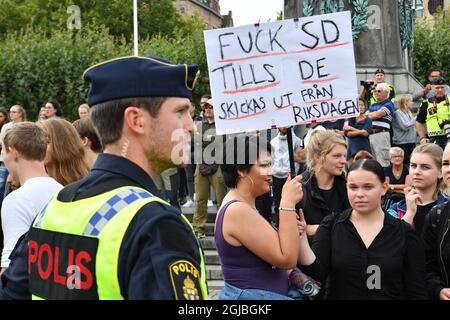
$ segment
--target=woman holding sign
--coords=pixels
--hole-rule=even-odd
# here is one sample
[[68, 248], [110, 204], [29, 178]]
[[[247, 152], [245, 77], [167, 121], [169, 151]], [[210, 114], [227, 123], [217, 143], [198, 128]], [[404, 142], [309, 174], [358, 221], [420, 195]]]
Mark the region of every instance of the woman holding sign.
[[298, 206], [302, 208], [304, 213], [307, 226], [306, 232], [309, 237], [314, 236], [319, 225], [324, 218], [333, 212], [339, 212], [349, 208], [345, 184], [344, 171], [346, 163], [347, 145], [343, 137], [339, 134], [330, 130], [318, 131], [313, 134], [307, 147], [307, 176], [305, 176], [303, 183], [304, 196]]
[[268, 192], [271, 184], [272, 166], [269, 146], [259, 146], [257, 137], [251, 137], [247, 135], [240, 135], [227, 140], [224, 152], [226, 158], [221, 166], [225, 182], [230, 189], [225, 197], [216, 217], [215, 234], [215, 240], [225, 282], [225, 288], [220, 292], [219, 299], [233, 300], [237, 299], [246, 300], [281, 300], [288, 299], [288, 270], [295, 267], [298, 255], [299, 245], [299, 233], [303, 232], [305, 224], [299, 221], [295, 208], [295, 204], [302, 199], [301, 175], [291, 179], [289, 177], [283, 188], [279, 211], [279, 231], [259, 214], [255, 206], [255, 198]]

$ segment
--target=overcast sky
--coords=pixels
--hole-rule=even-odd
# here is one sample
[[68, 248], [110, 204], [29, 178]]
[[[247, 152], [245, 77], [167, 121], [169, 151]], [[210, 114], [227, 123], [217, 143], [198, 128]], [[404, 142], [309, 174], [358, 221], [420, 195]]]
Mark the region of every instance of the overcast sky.
[[227, 14], [231, 9], [234, 23], [234, 26], [239, 26], [249, 24], [253, 24], [259, 21], [262, 22], [268, 22], [268, 18], [275, 22], [277, 13], [278, 12], [283, 10], [283, 0], [220, 0], [221, 14]]

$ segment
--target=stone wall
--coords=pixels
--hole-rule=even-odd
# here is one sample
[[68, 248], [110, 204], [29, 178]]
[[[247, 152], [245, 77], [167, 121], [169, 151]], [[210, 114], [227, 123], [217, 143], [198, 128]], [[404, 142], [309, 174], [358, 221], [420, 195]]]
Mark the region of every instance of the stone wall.
[[188, 17], [192, 16], [196, 11], [208, 26], [210, 28], [222, 28], [222, 17], [220, 14], [220, 9], [218, 0], [211, 0], [208, 2], [203, 2], [203, 0], [178, 0], [175, 2], [175, 6], [182, 16]]
[[[375, 27], [373, 26], [366, 32], [360, 32], [358, 39], [354, 39], [355, 56], [358, 85], [360, 80], [373, 79], [375, 70], [380, 67], [385, 70], [387, 81], [395, 86], [397, 94], [414, 93], [421, 90], [422, 86], [414, 77], [412, 68], [413, 64], [409, 53], [401, 48], [400, 32], [399, 27], [399, 17], [397, 1], [391, 0], [369, 0], [369, 8], [375, 8], [379, 14], [379, 20]], [[303, 16], [303, 0], [284, 0], [285, 19]], [[315, 13], [319, 13], [319, 5], [320, 1], [316, 1], [316, 8]], [[349, 3], [345, 1], [345, 10], [349, 10]], [[369, 11], [369, 19], [374, 17]]]

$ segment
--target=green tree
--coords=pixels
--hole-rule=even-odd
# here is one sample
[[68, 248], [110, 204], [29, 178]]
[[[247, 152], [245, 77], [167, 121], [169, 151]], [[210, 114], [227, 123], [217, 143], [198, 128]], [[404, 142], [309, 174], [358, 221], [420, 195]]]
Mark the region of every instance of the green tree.
[[434, 15], [434, 23], [432, 24], [428, 21], [417, 22], [415, 26], [414, 47], [414, 60], [415, 76], [423, 83], [428, 83], [427, 74], [430, 69], [435, 68], [441, 69], [443, 71], [443, 75], [448, 79], [450, 78], [450, 67], [449, 63], [450, 59], [450, 15], [445, 15], [441, 12]]
[[42, 103], [48, 99], [54, 98], [61, 102], [66, 117], [74, 120], [78, 105], [86, 101], [87, 86], [82, 77], [84, 70], [95, 63], [119, 56], [129, 55], [132, 51], [131, 46], [117, 41], [111, 36], [105, 28], [93, 26], [74, 33], [67, 30], [61, 31], [55, 31], [48, 37], [38, 30], [29, 28], [21, 33], [9, 34], [6, 39], [0, 42], [0, 100], [0, 106], [9, 107], [14, 104], [20, 104], [25, 107], [30, 119], [35, 119]]
[[[28, 26], [36, 27], [48, 35], [55, 29], [60, 30], [67, 29], [67, 21], [70, 16], [66, 9], [72, 5], [79, 5], [81, 21], [83, 26], [90, 25], [103, 25], [108, 28], [111, 35], [122, 36], [129, 40], [133, 35], [133, 2], [129, 0], [97, 0], [85, 1], [63, 0], [2, 0], [0, 4], [0, 35], [4, 36], [11, 32], [20, 30]], [[150, 37], [157, 34], [174, 35], [175, 30], [183, 21], [174, 6], [174, 0], [138, 0], [139, 33], [140, 37]]]
[[[133, 51], [132, 43], [122, 38], [112, 37], [105, 27], [89, 25], [77, 32], [73, 32], [69, 30], [54, 30], [50, 35], [46, 35], [42, 30], [29, 28], [20, 32], [11, 33], [4, 39], [0, 41], [0, 106], [9, 107], [14, 104], [20, 104], [25, 107], [30, 119], [34, 121], [42, 103], [48, 99], [56, 98], [62, 105], [65, 116], [70, 120], [77, 119], [77, 107], [86, 101], [88, 87], [82, 77], [84, 71], [89, 67], [95, 64], [115, 57], [132, 55]], [[151, 55], [162, 56], [176, 63], [199, 64], [201, 75], [194, 90], [194, 101], [198, 101], [201, 95], [209, 91], [209, 84], [207, 66], [203, 35], [203, 25], [197, 18], [189, 18], [183, 26], [175, 29], [173, 37], [158, 35], [140, 40], [139, 47], [139, 55]]]

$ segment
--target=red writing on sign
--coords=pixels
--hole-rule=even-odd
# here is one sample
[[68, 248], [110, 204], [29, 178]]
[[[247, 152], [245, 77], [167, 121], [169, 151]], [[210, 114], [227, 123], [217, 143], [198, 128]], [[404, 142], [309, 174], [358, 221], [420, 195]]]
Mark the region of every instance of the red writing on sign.
[[[37, 264], [38, 275], [43, 280], [49, 280], [52, 276], [52, 281], [65, 286], [66, 284], [68, 274], [63, 275], [59, 274], [59, 268], [65, 261], [60, 261], [61, 253], [61, 249], [58, 245], [53, 248], [46, 243], [38, 244], [36, 241], [30, 240], [28, 254], [28, 273], [31, 274], [32, 265]], [[67, 264], [63, 270], [67, 270], [69, 266], [76, 266], [80, 273], [81, 280], [84, 278], [84, 282], [80, 280], [80, 290], [89, 290], [93, 284], [93, 277], [92, 273], [84, 263], [88, 263], [92, 261], [90, 254], [86, 251], [82, 251], [76, 252], [72, 249], [68, 249], [67, 256]]]

